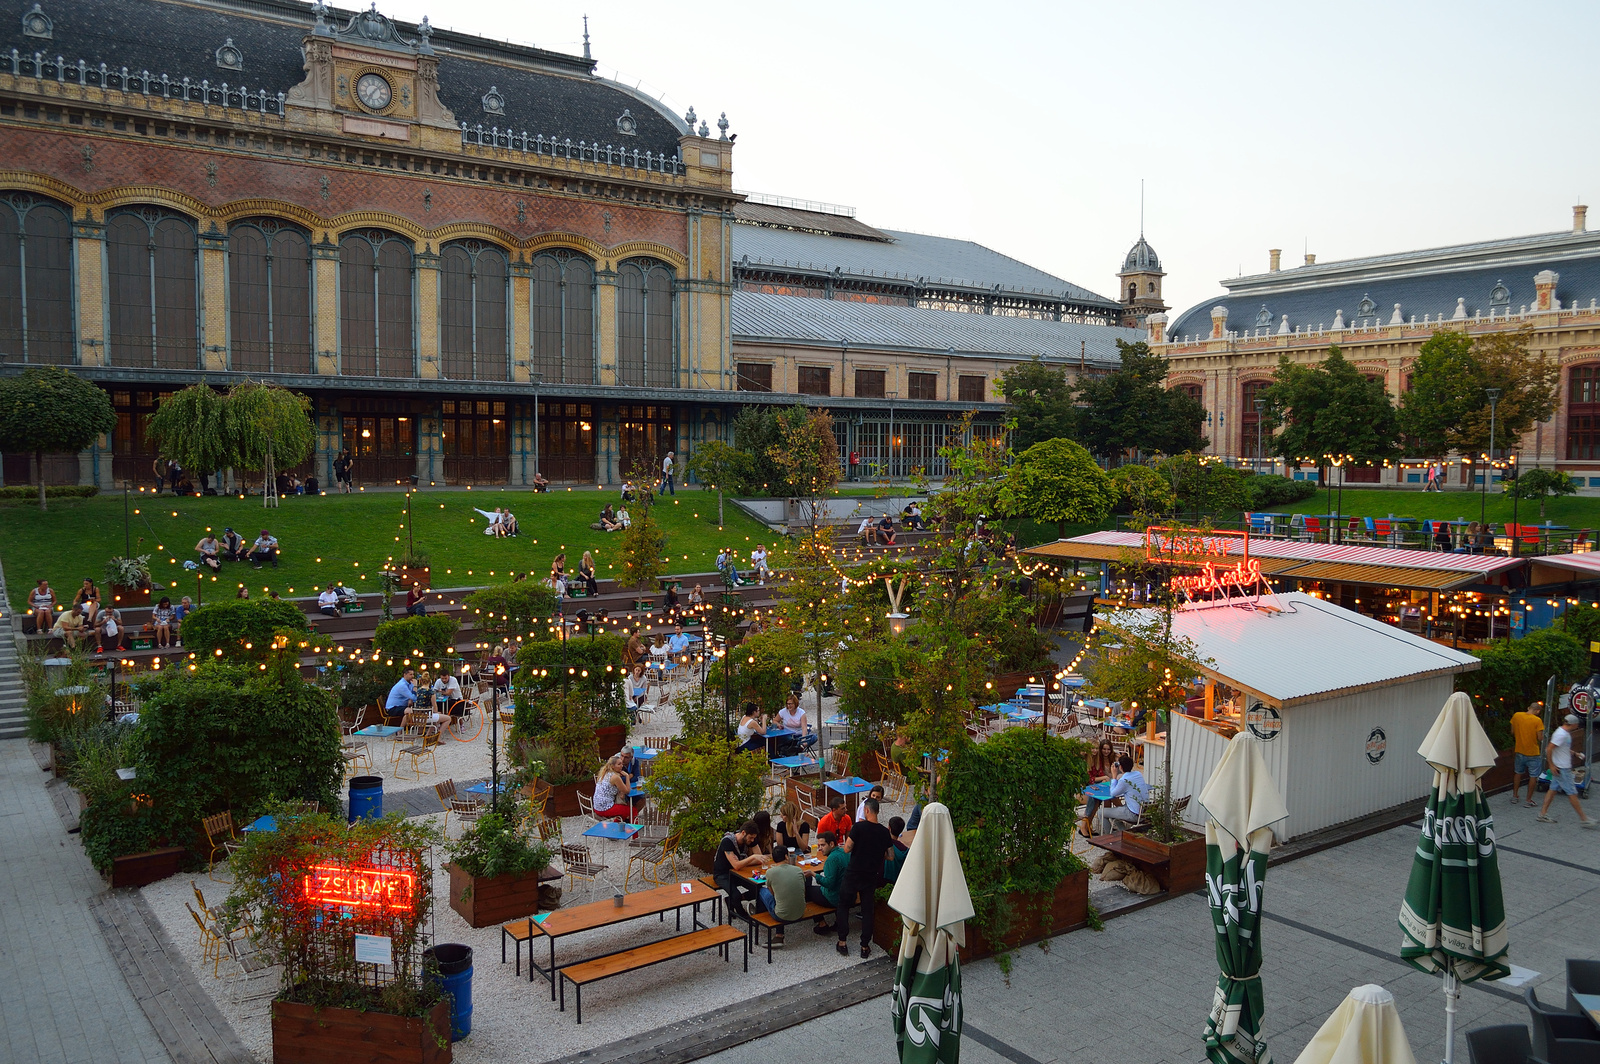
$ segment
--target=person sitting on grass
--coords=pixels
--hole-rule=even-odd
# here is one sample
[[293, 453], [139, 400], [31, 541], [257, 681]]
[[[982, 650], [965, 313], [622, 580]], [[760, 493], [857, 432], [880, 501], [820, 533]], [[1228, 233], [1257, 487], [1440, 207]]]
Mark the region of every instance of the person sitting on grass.
[[40, 631], [47, 631], [51, 635], [61, 639], [66, 647], [75, 650], [85, 635], [85, 621], [81, 609], [70, 608], [62, 611], [54, 625]]
[[601, 768], [595, 779], [593, 798], [593, 811], [596, 819], [626, 822], [631, 812], [627, 800], [629, 786], [621, 771], [620, 755], [613, 754]]
[[235, 597], [240, 600], [249, 600], [249, 588], [244, 584], [240, 584]]
[[276, 537], [272, 536], [267, 529], [262, 529], [260, 534], [253, 544], [249, 557], [255, 568], [260, 569], [263, 563], [269, 561], [274, 569], [278, 568], [279, 543]]
[[[765, 910], [779, 921], [791, 922], [803, 919], [807, 900], [807, 876], [789, 860], [790, 850], [779, 843], [772, 848], [772, 864], [765, 873], [766, 884], [760, 888], [758, 895]], [[774, 949], [785, 945], [784, 927], [780, 926], [774, 931], [771, 942]]]
[[226, 527], [221, 542], [223, 560], [232, 561], [242, 561], [246, 559], [247, 553], [242, 537], [230, 527]]
[[30, 610], [33, 616], [36, 632], [43, 633], [50, 631], [53, 626], [54, 611], [57, 605], [54, 591], [50, 587], [47, 579], [40, 578], [29, 597]]
[[549, 480], [543, 476], [541, 472], [536, 472], [533, 481], [533, 486], [536, 493], [544, 493], [548, 492]]
[[159, 648], [169, 648], [174, 642], [173, 633], [176, 622], [175, 613], [169, 597], [162, 597], [152, 612], [151, 618], [155, 636], [155, 645]]
[[621, 492], [621, 499], [624, 503], [633, 501], [636, 493], [631, 481], [627, 481], [624, 485]]
[[620, 530], [626, 530], [631, 527], [631, 518], [627, 509], [625, 507], [618, 510], [616, 516], [616, 522]]
[[520, 529], [516, 517], [509, 510], [505, 510], [502, 517], [502, 534], [507, 537], [518, 537]]
[[327, 616], [336, 618], [340, 616], [339, 596], [330, 582], [318, 595], [318, 611]]
[[197, 543], [195, 549], [199, 554], [201, 563], [215, 573], [219, 573], [221, 568], [220, 562], [221, 546], [216, 536], [209, 531]]

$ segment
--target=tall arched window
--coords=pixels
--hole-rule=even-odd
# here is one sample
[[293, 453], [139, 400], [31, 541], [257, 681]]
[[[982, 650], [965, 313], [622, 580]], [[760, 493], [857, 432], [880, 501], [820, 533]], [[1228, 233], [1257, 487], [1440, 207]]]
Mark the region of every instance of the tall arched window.
[[229, 253], [231, 369], [252, 372], [312, 373], [310, 243], [305, 231], [273, 219], [253, 219], [230, 227]]
[[106, 233], [111, 321], [109, 344], [112, 364], [196, 369], [200, 364], [196, 228], [191, 219], [160, 208], [144, 207], [115, 213], [108, 218]]
[[470, 239], [444, 246], [441, 257], [440, 324], [443, 375], [449, 379], [505, 381], [509, 376], [509, 331], [507, 322], [509, 273], [507, 256], [500, 248]]
[[416, 377], [413, 317], [413, 249], [410, 241], [381, 229], [348, 234], [340, 241], [341, 349], [341, 370], [344, 375], [407, 378]]
[[0, 360], [64, 365], [75, 363], [71, 228], [70, 214], [66, 208], [27, 193], [10, 193], [0, 200]]
[[546, 382], [591, 385], [596, 383], [594, 349], [594, 267], [590, 260], [575, 252], [564, 249], [553, 249], [533, 256], [531, 335], [532, 372]]
[[1600, 363], [1575, 366], [1570, 370], [1567, 396], [1566, 458], [1570, 460], [1592, 460], [1600, 457]]
[[1254, 458], [1265, 457], [1265, 452], [1271, 452], [1270, 434], [1265, 431], [1262, 416], [1257, 413], [1256, 400], [1263, 398], [1262, 394], [1273, 382], [1269, 379], [1243, 382], [1241, 389], [1240, 445], [1238, 453], [1243, 457]]
[[621, 385], [670, 387], [675, 384], [672, 272], [665, 264], [649, 259], [635, 259], [623, 263], [619, 269], [618, 320], [619, 355], [618, 378]]

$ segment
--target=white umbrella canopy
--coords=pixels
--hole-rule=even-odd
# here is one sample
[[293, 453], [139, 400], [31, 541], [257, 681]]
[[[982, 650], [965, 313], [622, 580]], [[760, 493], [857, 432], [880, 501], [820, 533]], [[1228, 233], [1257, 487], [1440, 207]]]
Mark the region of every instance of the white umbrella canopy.
[[1319, 1030], [1296, 1060], [1294, 1064], [1416, 1064], [1392, 994], [1380, 985], [1368, 984], [1353, 989]]
[[958, 1061], [962, 1019], [958, 947], [965, 944], [964, 925], [975, 913], [959, 856], [949, 809], [939, 802], [924, 807], [920, 824], [889, 899], [889, 905], [902, 915], [903, 927], [896, 972], [892, 1012], [900, 1058], [905, 1064]]

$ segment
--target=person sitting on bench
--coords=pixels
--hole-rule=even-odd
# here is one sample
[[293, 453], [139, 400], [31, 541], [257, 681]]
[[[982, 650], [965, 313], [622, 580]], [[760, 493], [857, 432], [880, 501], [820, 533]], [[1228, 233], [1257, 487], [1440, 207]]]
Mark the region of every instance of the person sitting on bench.
[[320, 613], [330, 617], [340, 617], [340, 597], [334, 589], [334, 585], [330, 583], [318, 594], [318, 609]]
[[726, 587], [730, 589], [737, 587], [740, 581], [733, 551], [730, 547], [724, 547], [716, 560], [715, 566], [717, 570], [723, 577]]
[[595, 562], [591, 551], [585, 550], [582, 555], [578, 571], [578, 575], [584, 583], [586, 596], [593, 597], [599, 595]]
[[921, 515], [919, 504], [913, 500], [905, 506], [902, 515], [902, 521], [907, 527], [919, 532], [926, 530], [926, 525]]
[[414, 582], [407, 593], [405, 603], [406, 612], [408, 616], [417, 617], [426, 616], [426, 607], [425, 602], [428, 592], [423, 590], [419, 582]]
[[1136, 770], [1131, 755], [1122, 754], [1112, 769], [1112, 780], [1109, 799], [1103, 803], [1098, 811], [1100, 823], [1098, 832], [1103, 834], [1109, 832], [1112, 821], [1132, 824], [1137, 821], [1148, 794], [1147, 785], [1142, 773]]
[[759, 864], [762, 858], [749, 852], [759, 830], [753, 821], [747, 821], [735, 832], [726, 833], [719, 844], [714, 860], [713, 877], [718, 887], [728, 896], [730, 919], [734, 911], [745, 916], [747, 903], [752, 906], [760, 900], [751, 886], [734, 873]]
[[873, 520], [869, 516], [865, 516], [862, 520], [857, 530], [857, 534], [861, 539], [863, 546], [873, 546], [875, 540]]
[[156, 648], [170, 648], [174, 641], [174, 629], [176, 624], [175, 613], [169, 597], [162, 597], [152, 612], [151, 622], [154, 629]]
[[259, 537], [254, 541], [249, 557], [255, 568], [260, 569], [264, 561], [270, 561], [274, 569], [278, 567], [279, 544], [277, 538], [271, 535], [268, 530], [262, 529]]
[[223, 559], [231, 561], [244, 561], [247, 555], [242, 537], [231, 528], [226, 527], [221, 542]]
[[[808, 898], [808, 876], [789, 860], [790, 850], [782, 844], [774, 844], [772, 851], [772, 864], [765, 874], [766, 885], [760, 888], [758, 895], [765, 910], [776, 919], [786, 923], [803, 919]], [[772, 945], [776, 948], [785, 944], [784, 928], [780, 926], [773, 932]], [[817, 901], [821, 901], [819, 890]]]
[[101, 611], [96, 628], [100, 637], [100, 644], [97, 648], [97, 653], [103, 653], [107, 647], [114, 651], [121, 651], [124, 635], [124, 628], [119, 610], [109, 609]]
[[61, 639], [66, 647], [74, 650], [84, 636], [86, 628], [82, 610], [77, 608], [70, 608], [63, 610], [53, 626], [39, 630]]
[[31, 592], [29, 602], [35, 625], [35, 631], [42, 634], [52, 630], [56, 598], [46, 579], [41, 578], [38, 582], [35, 590]]
[[886, 512], [877, 523], [877, 533], [879, 544], [887, 546], [894, 545], [896, 532], [892, 518]]
[[215, 573], [220, 572], [220, 561], [221, 545], [215, 535], [209, 532], [200, 539], [195, 548], [200, 555], [201, 563]]

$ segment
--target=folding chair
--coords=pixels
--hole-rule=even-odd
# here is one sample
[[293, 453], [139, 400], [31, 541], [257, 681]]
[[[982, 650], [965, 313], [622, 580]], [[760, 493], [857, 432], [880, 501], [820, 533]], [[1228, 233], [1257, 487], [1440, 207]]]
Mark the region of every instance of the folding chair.
[[[650, 846], [637, 849], [630, 853], [625, 871], [624, 892], [628, 887], [632, 867], [636, 862], [639, 866], [642, 881], [658, 885], [674, 881], [677, 875], [676, 860], [680, 836], [675, 833]], [[670, 879], [662, 880], [661, 870], [664, 866], [670, 868]]]
[[217, 862], [217, 853], [222, 852], [225, 859], [242, 846], [243, 841], [236, 832], [230, 810], [203, 818], [202, 825], [211, 849], [208, 859], [208, 876], [214, 880], [213, 872]]
[[609, 867], [592, 861], [590, 849], [586, 846], [563, 844], [561, 848], [561, 856], [569, 886], [573, 886], [575, 879], [585, 879], [593, 883]]
[[193, 906], [185, 902], [186, 907], [197, 925], [202, 949], [202, 962], [210, 959], [213, 963], [214, 978], [220, 975], [220, 963], [223, 950], [222, 937], [213, 924], [196, 912]]

